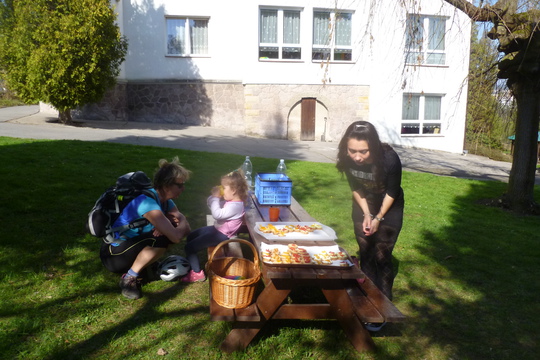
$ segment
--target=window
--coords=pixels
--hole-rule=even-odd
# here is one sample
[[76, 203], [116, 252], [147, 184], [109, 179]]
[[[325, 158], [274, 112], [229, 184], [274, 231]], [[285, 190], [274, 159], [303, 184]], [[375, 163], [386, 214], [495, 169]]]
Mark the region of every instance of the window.
[[352, 61], [352, 13], [346, 12], [322, 11], [315, 11], [313, 19], [313, 39], [312, 60], [348, 61]]
[[446, 18], [430, 16], [424, 16], [409, 14], [407, 18], [406, 27], [406, 64], [429, 65], [445, 65], [445, 60], [446, 56], [445, 51]]
[[167, 30], [167, 55], [179, 55], [183, 56], [196, 55], [208, 55], [208, 19], [178, 18], [166, 18]]
[[441, 127], [441, 109], [442, 95], [425, 95], [406, 93], [403, 95], [402, 114], [402, 121], [401, 134], [418, 134], [422, 135], [427, 134], [439, 134]]
[[259, 40], [259, 59], [301, 59], [300, 30], [300, 11], [296, 10], [270, 9], [260, 9]]

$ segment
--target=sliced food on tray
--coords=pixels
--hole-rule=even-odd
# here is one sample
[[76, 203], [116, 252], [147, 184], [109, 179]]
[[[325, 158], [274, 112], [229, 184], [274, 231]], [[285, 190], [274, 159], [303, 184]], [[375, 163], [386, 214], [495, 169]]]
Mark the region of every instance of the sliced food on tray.
[[255, 225], [255, 231], [267, 239], [274, 240], [284, 240], [284, 238], [292, 239], [299, 238], [297, 239], [316, 240], [335, 240], [335, 234], [334, 230], [320, 223], [314, 222], [257, 222]]
[[262, 244], [261, 251], [261, 255], [263, 262], [270, 264], [281, 265], [313, 265], [336, 266], [346, 267], [351, 266], [348, 255], [337, 246], [299, 246], [296, 244], [293, 243], [285, 245], [272, 245]]
[[303, 234], [308, 234], [316, 230], [322, 230], [322, 225], [316, 223], [308, 225], [295, 224], [289, 224], [277, 227], [273, 223], [269, 223], [265, 226], [262, 224], [258, 225], [261, 232], [266, 233], [270, 233], [274, 235], [281, 236], [281, 237], [286, 236], [287, 233], [293, 233], [295, 232]]

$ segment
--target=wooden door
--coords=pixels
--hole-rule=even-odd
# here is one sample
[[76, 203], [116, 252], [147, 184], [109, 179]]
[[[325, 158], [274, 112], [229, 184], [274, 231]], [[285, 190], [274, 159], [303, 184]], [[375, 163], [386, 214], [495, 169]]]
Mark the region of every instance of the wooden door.
[[316, 98], [303, 98], [301, 104], [301, 132], [300, 139], [303, 141], [315, 141], [315, 129], [316, 107]]

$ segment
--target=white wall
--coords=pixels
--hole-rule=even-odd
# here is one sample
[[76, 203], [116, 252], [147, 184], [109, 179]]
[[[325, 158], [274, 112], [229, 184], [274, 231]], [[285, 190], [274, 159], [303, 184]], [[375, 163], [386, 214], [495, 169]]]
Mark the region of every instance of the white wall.
[[[230, 2], [220, 0], [190, 1], [166, 0], [119, 0], [118, 5], [120, 25], [129, 41], [129, 52], [120, 77], [132, 81], [140, 81], [202, 79], [209, 81], [239, 81], [245, 84], [322, 84], [324, 79], [331, 85], [370, 85], [369, 120], [376, 124], [383, 140], [395, 144], [456, 152], [462, 152], [465, 121], [466, 97], [466, 78], [468, 66], [470, 23], [468, 18], [442, 0], [421, 0], [417, 3], [423, 14], [443, 14], [451, 18], [446, 40], [447, 67], [404, 67], [405, 14], [399, 2], [392, 0], [369, 1], [355, 0], [269, 0], [265, 1], [241, 0]], [[302, 9], [302, 62], [276, 61], [258, 61], [258, 24], [259, 4], [266, 6], [292, 6]], [[327, 66], [311, 61], [311, 25], [314, 8], [353, 10], [354, 61], [350, 63], [332, 63]], [[440, 135], [404, 136], [400, 134], [401, 113], [403, 92], [446, 94], [443, 101], [444, 124]], [[209, 55], [205, 57], [166, 57], [166, 39], [165, 16], [209, 16]], [[354, 119], [342, 119], [347, 124]]]
[[[461, 153], [463, 149], [467, 95], [467, 80], [470, 46], [469, 40], [471, 23], [468, 17], [442, 1], [431, 1], [423, 0], [421, 4], [421, 14], [432, 14], [448, 16], [446, 41], [446, 66], [405, 66], [405, 36], [388, 36], [388, 34], [405, 34], [405, 13], [396, 12], [393, 16], [380, 17], [374, 25], [374, 31], [372, 73], [377, 75], [370, 83], [370, 121], [376, 124], [378, 128], [383, 128], [381, 135], [384, 141], [405, 146], [447, 151]], [[401, 135], [401, 124], [403, 93], [444, 94], [442, 104], [443, 122], [440, 134], [426, 135]]]

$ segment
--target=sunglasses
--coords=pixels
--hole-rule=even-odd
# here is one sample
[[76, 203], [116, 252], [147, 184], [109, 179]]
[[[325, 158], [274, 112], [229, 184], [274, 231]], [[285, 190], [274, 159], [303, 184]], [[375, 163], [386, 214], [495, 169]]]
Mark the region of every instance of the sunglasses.
[[179, 183], [175, 182], [174, 184], [180, 189], [183, 189], [185, 187], [185, 183]]

